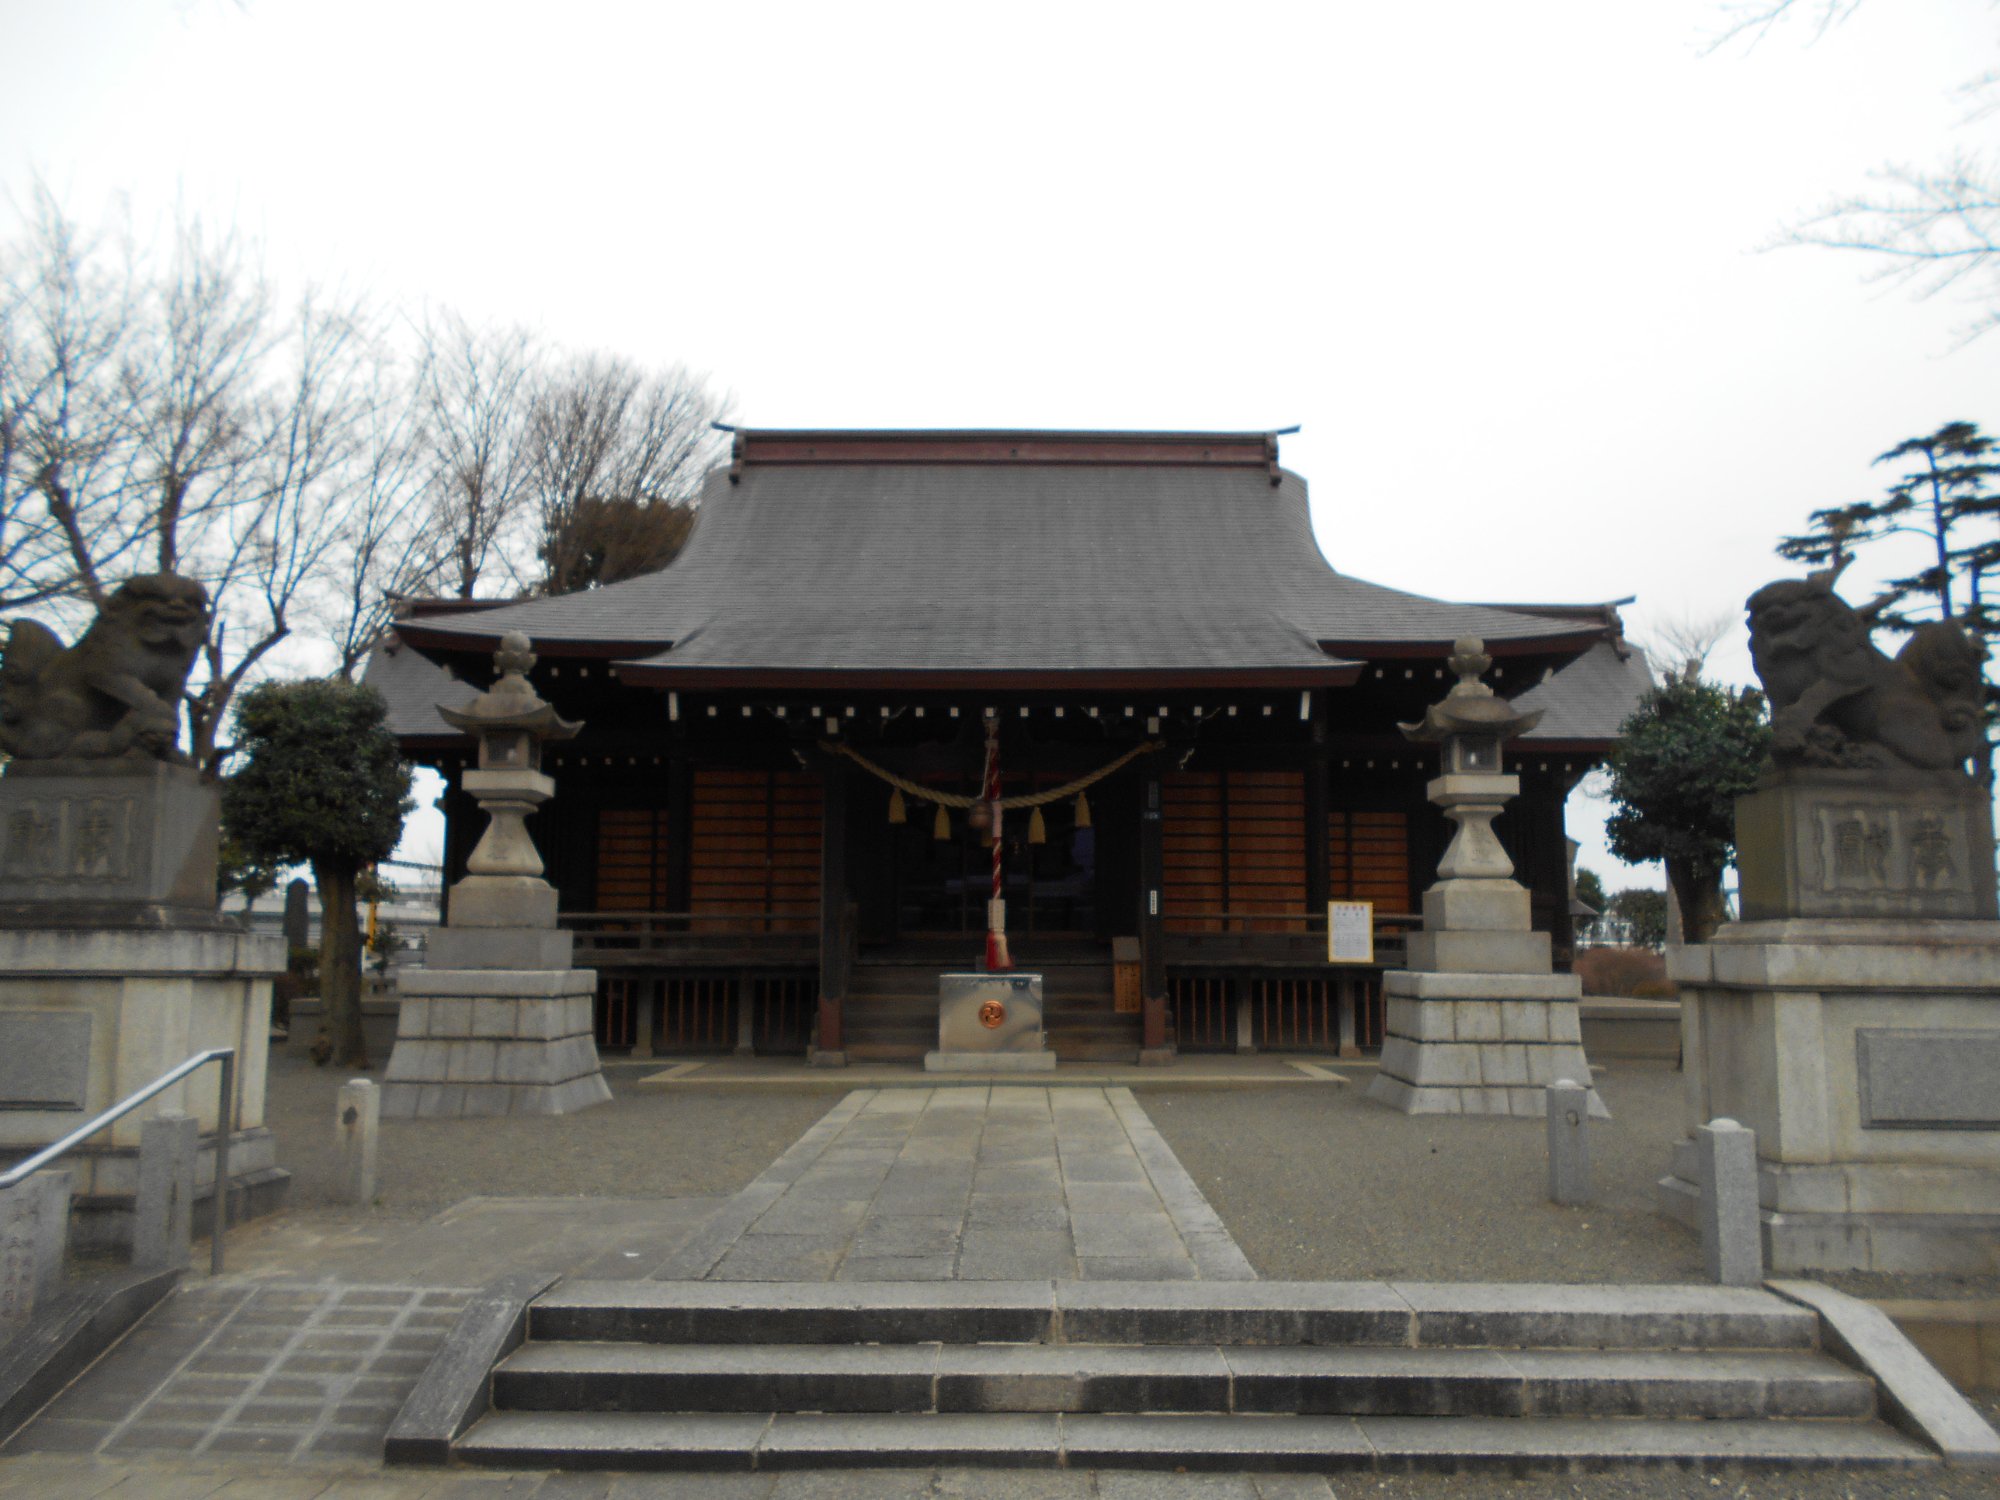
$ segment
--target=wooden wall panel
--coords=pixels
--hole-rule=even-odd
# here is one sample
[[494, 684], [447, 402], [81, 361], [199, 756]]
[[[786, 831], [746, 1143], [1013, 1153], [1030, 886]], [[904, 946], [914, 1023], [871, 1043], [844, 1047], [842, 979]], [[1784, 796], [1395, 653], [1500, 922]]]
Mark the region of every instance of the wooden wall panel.
[[667, 812], [663, 809], [604, 809], [598, 812], [595, 909], [601, 911], [659, 912], [668, 910], [667, 884], [671, 865], [671, 848]]
[[1352, 811], [1336, 809], [1330, 812], [1328, 829], [1329, 899], [1373, 901], [1378, 914], [1412, 912], [1408, 818], [1405, 813], [1393, 811]]
[[[1164, 871], [1163, 915], [1169, 931], [1217, 931], [1221, 912], [1305, 913], [1305, 792], [1303, 772], [1173, 772], [1162, 778]], [[1297, 925], [1268, 917], [1251, 921], [1250, 930], [1297, 930]]]
[[821, 829], [821, 792], [817, 777], [797, 772], [698, 770], [694, 773], [690, 817], [690, 910], [698, 916], [748, 918], [772, 913], [771, 931], [810, 932], [818, 923]]

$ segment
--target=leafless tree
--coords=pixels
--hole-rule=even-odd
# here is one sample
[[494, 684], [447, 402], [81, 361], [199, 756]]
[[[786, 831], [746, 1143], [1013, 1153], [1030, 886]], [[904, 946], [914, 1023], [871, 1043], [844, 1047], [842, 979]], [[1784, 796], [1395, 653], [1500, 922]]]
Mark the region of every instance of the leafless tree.
[[1640, 643], [1650, 661], [1662, 677], [1699, 675], [1709, 656], [1739, 622], [1729, 611], [1702, 616], [1684, 614], [1659, 620]]
[[38, 187], [29, 207], [24, 234], [0, 259], [0, 526], [0, 605], [11, 608], [75, 599], [101, 603], [105, 595], [102, 572], [126, 564], [144, 541], [144, 526], [124, 504], [133, 403], [122, 360], [141, 317], [130, 238], [108, 231], [89, 236], [69, 221], [49, 194]]
[[354, 462], [345, 517], [325, 562], [319, 623], [333, 647], [339, 675], [353, 681], [388, 626], [400, 599], [432, 593], [451, 559], [441, 517], [432, 506], [439, 492], [431, 481], [432, 452], [423, 422], [422, 398], [395, 360], [380, 354], [374, 360], [363, 418], [365, 433]]
[[[2000, 174], [1976, 152], [1960, 149], [1932, 168], [1892, 163], [1874, 172], [1875, 188], [1838, 199], [1799, 219], [1778, 237], [1777, 245], [1819, 247], [1864, 255], [1875, 264], [1871, 279], [1909, 286], [1920, 298], [1955, 292], [1982, 308], [1960, 332], [1967, 342], [2000, 326]], [[1780, 23], [1798, 15], [1816, 39], [1860, 9], [1861, 0], [1751, 0], [1723, 8], [1730, 22], [1708, 50], [1741, 38], [1753, 45]], [[1999, 105], [1994, 92], [2000, 73], [1990, 70], [1960, 86], [1972, 103], [1971, 119], [1988, 118]]]
[[434, 312], [423, 320], [417, 385], [428, 453], [429, 510], [447, 557], [442, 583], [459, 598], [470, 599], [489, 571], [497, 568], [516, 591], [528, 581], [520, 572], [518, 539], [525, 530], [533, 467], [529, 427], [537, 383], [538, 345], [525, 329], [482, 330], [451, 312]]
[[704, 473], [723, 449], [713, 424], [725, 414], [728, 403], [680, 365], [649, 373], [624, 360], [593, 355], [575, 359], [548, 375], [534, 401], [530, 418], [533, 488], [543, 592], [558, 593], [609, 582], [665, 565], [685, 537]]
[[39, 190], [22, 237], [9, 251], [0, 425], [6, 456], [6, 604], [103, 602], [123, 572], [156, 569], [195, 576], [209, 587], [216, 618], [189, 695], [190, 754], [212, 776], [224, 754], [218, 735], [233, 693], [293, 627], [293, 619], [338, 532], [357, 446], [364, 440], [363, 333], [354, 307], [310, 291], [282, 306], [243, 242], [188, 219], [157, 254], [119, 234], [86, 234]]

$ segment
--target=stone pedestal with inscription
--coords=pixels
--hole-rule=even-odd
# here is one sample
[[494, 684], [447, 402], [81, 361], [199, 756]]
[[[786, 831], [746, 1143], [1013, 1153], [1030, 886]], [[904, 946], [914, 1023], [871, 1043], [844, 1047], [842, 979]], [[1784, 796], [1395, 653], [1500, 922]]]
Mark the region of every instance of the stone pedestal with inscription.
[[1793, 769], [1770, 774], [1737, 808], [1744, 920], [1670, 956], [1670, 974], [1681, 984], [1687, 1132], [1659, 1186], [1663, 1211], [1693, 1226], [1697, 1201], [1693, 1130], [1720, 1116], [1757, 1132], [1760, 1213], [1767, 1262], [1773, 1269], [1992, 1273], [2000, 1270], [2000, 920], [1996, 920], [1991, 817], [1986, 792], [1959, 771]]
[[[275, 1144], [263, 1120], [271, 980], [285, 968], [283, 939], [249, 934], [216, 911], [215, 876], [218, 819], [216, 792], [191, 769], [157, 761], [12, 762], [0, 780], [0, 1159], [16, 1160], [53, 1141], [205, 1047], [234, 1046], [238, 1053], [238, 1129], [231, 1142], [232, 1214], [259, 1212], [281, 1205], [290, 1176], [275, 1165]], [[198, 1118], [203, 1135], [200, 1194], [212, 1193], [219, 1070], [210, 1067], [135, 1111], [64, 1160], [74, 1177], [71, 1244], [83, 1248], [119, 1248], [129, 1242], [140, 1130], [155, 1113], [178, 1109]]]

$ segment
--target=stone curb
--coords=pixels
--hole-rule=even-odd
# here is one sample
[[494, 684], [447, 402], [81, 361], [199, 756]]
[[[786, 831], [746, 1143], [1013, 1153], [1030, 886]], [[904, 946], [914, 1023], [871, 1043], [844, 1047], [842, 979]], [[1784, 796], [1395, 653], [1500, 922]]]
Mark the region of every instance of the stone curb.
[[0, 1349], [0, 1442], [10, 1437], [175, 1290], [183, 1273], [176, 1268], [161, 1270], [126, 1270], [55, 1296], [26, 1326]]
[[559, 1278], [543, 1272], [521, 1272], [499, 1278], [476, 1293], [463, 1310], [391, 1423], [382, 1450], [386, 1465], [442, 1465], [450, 1462], [452, 1446], [490, 1407], [492, 1370], [526, 1340], [528, 1306]]
[[2000, 1470], [2000, 1437], [1959, 1392], [1950, 1385], [1879, 1308], [1812, 1281], [1773, 1279], [1765, 1283], [1771, 1290], [1818, 1312], [1828, 1350], [1871, 1375], [1877, 1382], [1885, 1415], [1898, 1428], [1937, 1449], [1951, 1466]]
[[1229, 1234], [1222, 1221], [1127, 1087], [1110, 1087], [1104, 1091], [1152, 1185], [1203, 1280], [1256, 1281], [1257, 1273]]

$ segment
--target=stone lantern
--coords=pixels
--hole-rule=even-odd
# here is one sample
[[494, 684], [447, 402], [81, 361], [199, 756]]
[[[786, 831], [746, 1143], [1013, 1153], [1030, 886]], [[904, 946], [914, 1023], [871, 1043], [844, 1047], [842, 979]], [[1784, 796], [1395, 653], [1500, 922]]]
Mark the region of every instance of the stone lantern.
[[[1550, 935], [1532, 930], [1530, 892], [1513, 878], [1513, 863], [1492, 828], [1493, 820], [1520, 790], [1519, 777], [1503, 773], [1503, 745], [1535, 727], [1541, 712], [1521, 712], [1478, 679], [1492, 663], [1480, 640], [1457, 640], [1449, 664], [1459, 679], [1419, 723], [1399, 726], [1409, 740], [1440, 745], [1441, 773], [1426, 790], [1456, 827], [1434, 882], [1423, 895], [1423, 930], [1409, 937], [1407, 969], [1385, 973], [1386, 1026], [1381, 1065], [1368, 1097], [1409, 1113], [1474, 1113], [1543, 1117], [1545, 1087], [1562, 1078], [1589, 1085], [1591, 1075], [1581, 1047], [1578, 979], [1551, 973]], [[1593, 1089], [1588, 1098], [1592, 1114], [1607, 1113]]]
[[438, 708], [441, 718], [478, 739], [477, 766], [464, 772], [462, 783], [491, 821], [467, 862], [468, 876], [452, 888], [450, 926], [523, 925], [553, 929], [557, 892], [541, 877], [545, 868], [525, 826], [525, 818], [554, 794], [554, 781], [540, 770], [542, 743], [573, 738], [582, 725], [561, 719], [526, 679], [536, 660], [525, 635], [508, 631], [494, 660], [502, 675], [491, 689], [460, 709]]
[[[1502, 774], [1502, 745], [1534, 728], [1542, 716], [1539, 710], [1521, 714], [1479, 679], [1492, 663], [1478, 638], [1458, 639], [1448, 664], [1459, 678], [1443, 701], [1430, 707], [1420, 723], [1398, 726], [1408, 740], [1440, 744], [1441, 774], [1427, 789], [1429, 798], [1455, 824], [1455, 833], [1438, 869], [1444, 881], [1471, 880], [1504, 882], [1509, 892], [1482, 887], [1476, 894], [1490, 902], [1497, 899], [1520, 906], [1520, 930], [1527, 930], [1528, 892], [1512, 880], [1513, 864], [1492, 829], [1492, 821], [1519, 791], [1519, 777]], [[1427, 903], [1426, 928], [1431, 926]]]
[[557, 927], [557, 892], [543, 877], [543, 865], [524, 820], [555, 794], [554, 780], [539, 769], [544, 742], [572, 738], [582, 726], [559, 717], [526, 679], [536, 660], [526, 636], [509, 631], [494, 659], [501, 675], [491, 689], [459, 708], [438, 708], [446, 722], [477, 737], [477, 764], [463, 773], [462, 784], [490, 821], [467, 863], [467, 875], [451, 888], [447, 924], [428, 938], [425, 967], [403, 973], [397, 1043], [385, 1077], [382, 1112], [395, 1118], [568, 1113], [609, 1099], [594, 1041], [595, 971], [572, 968], [572, 934]]

